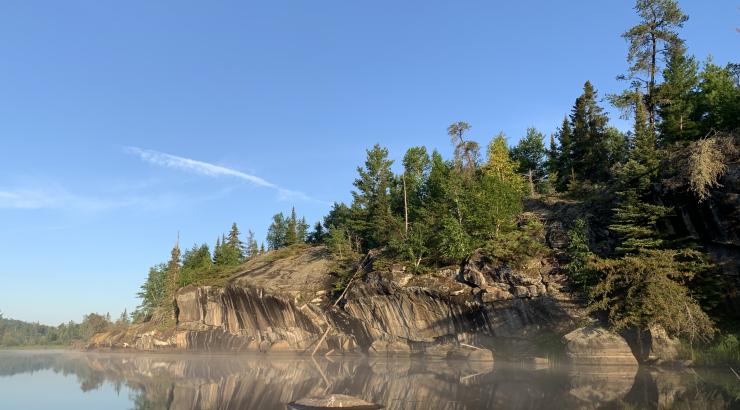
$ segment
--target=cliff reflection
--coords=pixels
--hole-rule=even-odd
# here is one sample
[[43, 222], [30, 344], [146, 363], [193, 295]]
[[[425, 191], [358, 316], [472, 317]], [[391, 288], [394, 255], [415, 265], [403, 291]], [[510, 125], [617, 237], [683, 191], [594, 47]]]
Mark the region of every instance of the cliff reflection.
[[740, 406], [740, 383], [723, 372], [664, 371], [630, 368], [580, 368], [536, 369], [524, 366], [483, 363], [389, 359], [340, 358], [314, 360], [300, 357], [225, 355], [208, 356], [109, 354], [62, 352], [0, 352], [0, 377], [47, 369], [76, 378], [82, 391], [95, 389], [107, 382], [130, 389], [133, 408], [141, 409], [286, 409], [286, 403], [309, 396], [335, 393], [356, 396], [392, 409], [567, 408], [587, 409], [592, 408], [735, 408]]

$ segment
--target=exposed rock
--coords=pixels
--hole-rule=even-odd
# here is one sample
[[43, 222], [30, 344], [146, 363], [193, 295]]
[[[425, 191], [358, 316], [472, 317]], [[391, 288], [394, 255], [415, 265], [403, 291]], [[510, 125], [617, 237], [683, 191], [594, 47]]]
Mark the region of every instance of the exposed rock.
[[411, 354], [411, 349], [407, 343], [400, 341], [393, 341], [377, 340], [372, 343], [368, 352], [373, 355], [386, 356], [407, 356]]
[[304, 410], [340, 408], [356, 410], [364, 410], [379, 409], [383, 407], [366, 401], [359, 398], [340, 394], [333, 394], [325, 397], [309, 398], [302, 399], [289, 404], [292, 408]]
[[[169, 332], [162, 332], [152, 323], [132, 325], [124, 334], [102, 336], [91, 341], [90, 348], [131, 346], [144, 350], [175, 349], [197, 351], [278, 351], [305, 352], [313, 350], [326, 329], [330, 329], [318, 352], [348, 353], [359, 352], [383, 356], [406, 356], [414, 354], [489, 360], [497, 346], [512, 345], [499, 351], [509, 355], [531, 355], [535, 350], [529, 341], [542, 332], [564, 334], [583, 316], [583, 309], [563, 289], [565, 278], [554, 271], [555, 262], [548, 260], [533, 261], [522, 269], [514, 269], [494, 263], [478, 251], [462, 269], [446, 268], [430, 274], [412, 275], [399, 268], [369, 272], [353, 283], [341, 305], [332, 308], [329, 301], [333, 263], [323, 247], [292, 250], [279, 259], [272, 252], [245, 265], [245, 271], [232, 278], [224, 287], [190, 286], [181, 289], [176, 293], [177, 327]], [[481, 352], [458, 349], [460, 342], [482, 348]], [[463, 279], [466, 274], [480, 283], [482, 287]]]
[[646, 330], [631, 329], [623, 333], [638, 361], [642, 363], [659, 364], [676, 364], [679, 356], [681, 345], [680, 341], [676, 338], [670, 337], [662, 326], [655, 325]]
[[637, 365], [637, 361], [625, 339], [619, 335], [599, 327], [585, 327], [574, 330], [563, 337], [566, 347], [566, 353], [571, 362], [578, 365]]

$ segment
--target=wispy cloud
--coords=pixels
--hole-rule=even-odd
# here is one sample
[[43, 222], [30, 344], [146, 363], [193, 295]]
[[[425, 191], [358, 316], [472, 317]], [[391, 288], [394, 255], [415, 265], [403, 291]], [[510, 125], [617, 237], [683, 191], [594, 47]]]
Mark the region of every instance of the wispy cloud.
[[250, 183], [260, 187], [270, 188], [278, 192], [279, 198], [284, 200], [295, 199], [324, 203], [324, 201], [317, 200], [301, 192], [288, 189], [279, 186], [260, 177], [253, 175], [234, 169], [215, 164], [156, 151], [134, 147], [126, 147], [125, 151], [130, 154], [137, 156], [144, 161], [154, 165], [190, 172], [201, 175], [211, 177], [229, 177], [239, 179]]
[[0, 209], [38, 210], [43, 209], [55, 209], [72, 210], [88, 212], [105, 211], [120, 208], [132, 207], [161, 208], [171, 205], [174, 201], [167, 197], [160, 197], [154, 198], [135, 196], [129, 196], [118, 198], [107, 198], [95, 197], [73, 194], [61, 188], [48, 186], [37, 188], [0, 188]]

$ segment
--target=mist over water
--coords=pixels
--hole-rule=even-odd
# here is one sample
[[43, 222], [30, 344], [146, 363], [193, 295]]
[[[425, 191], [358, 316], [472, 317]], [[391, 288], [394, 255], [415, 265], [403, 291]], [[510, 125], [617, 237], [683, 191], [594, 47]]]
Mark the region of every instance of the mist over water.
[[411, 359], [318, 358], [254, 355], [176, 355], [66, 352], [62, 351], [0, 351], [0, 408], [7, 409], [288, 409], [287, 403], [307, 397], [333, 393], [351, 395], [382, 405], [388, 409], [501, 409], [566, 408], [580, 409], [603, 408], [676, 408], [709, 409], [740, 408], [740, 381], [728, 370], [661, 370], [649, 368], [579, 367], [538, 368], [532, 365]]

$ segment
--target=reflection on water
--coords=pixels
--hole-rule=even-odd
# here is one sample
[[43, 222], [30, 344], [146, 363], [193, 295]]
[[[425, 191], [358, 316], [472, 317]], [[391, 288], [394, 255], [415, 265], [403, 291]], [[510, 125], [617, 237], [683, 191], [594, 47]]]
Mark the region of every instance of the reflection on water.
[[[55, 394], [66, 403], [77, 401], [73, 408], [98, 408], [99, 403], [92, 407], [86, 395], [108, 391], [112, 402], [128, 397], [127, 408], [144, 409], [287, 409], [285, 404], [305, 397], [332, 393], [352, 395], [384, 406], [389, 409], [449, 409], [618, 408], [672, 408], [705, 409], [740, 408], [740, 383], [729, 370], [670, 370], [619, 368], [535, 368], [522, 365], [420, 360], [345, 358], [319, 359], [250, 355], [191, 355], [109, 354], [96, 353], [0, 351], [0, 408], [8, 408], [4, 398], [19, 394], [13, 378], [27, 377], [24, 408], [40, 407], [35, 401], [39, 394]], [[74, 388], [55, 388], [54, 384], [69, 383], [70, 378], [74, 380]]]

